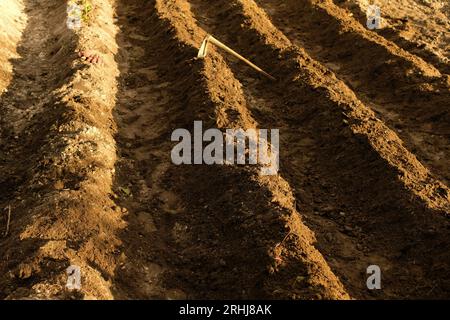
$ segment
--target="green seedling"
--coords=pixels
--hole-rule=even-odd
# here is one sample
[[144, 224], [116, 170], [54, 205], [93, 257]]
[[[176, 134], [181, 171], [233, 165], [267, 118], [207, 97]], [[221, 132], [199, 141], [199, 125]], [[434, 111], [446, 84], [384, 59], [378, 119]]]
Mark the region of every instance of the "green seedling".
[[81, 4], [82, 10], [82, 20], [87, 23], [89, 21], [91, 10], [92, 12], [92, 5], [89, 0], [82, 0], [80, 6]]

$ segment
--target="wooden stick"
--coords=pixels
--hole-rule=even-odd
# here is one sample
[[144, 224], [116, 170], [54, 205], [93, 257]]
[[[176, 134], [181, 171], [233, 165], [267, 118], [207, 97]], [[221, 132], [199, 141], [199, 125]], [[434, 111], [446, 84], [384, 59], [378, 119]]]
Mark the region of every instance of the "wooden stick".
[[9, 204], [8, 209], [7, 223], [6, 230], [4, 236], [5, 238], [8, 235], [9, 231], [10, 222], [11, 214], [11, 207]]
[[206, 36], [202, 43], [198, 53], [198, 55], [197, 57], [202, 59], [206, 57], [207, 53], [208, 46], [209, 42], [208, 43], [210, 36], [208, 36], [210, 35]]
[[214, 44], [220, 48], [226, 51], [237, 58], [244, 62], [257, 71], [263, 74], [270, 79], [276, 82], [276, 78], [275, 78], [268, 73], [251, 62], [221, 42], [210, 35], [207, 35], [204, 40], [200, 49], [199, 53], [199, 57], [202, 56], [206, 56], [207, 50], [207, 46], [208, 42], [210, 42]]

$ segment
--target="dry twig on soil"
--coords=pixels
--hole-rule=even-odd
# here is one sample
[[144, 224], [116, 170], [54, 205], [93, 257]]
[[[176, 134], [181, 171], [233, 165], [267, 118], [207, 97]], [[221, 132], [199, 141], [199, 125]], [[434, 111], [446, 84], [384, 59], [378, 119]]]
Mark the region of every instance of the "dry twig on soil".
[[4, 236], [5, 238], [8, 235], [9, 231], [10, 222], [11, 214], [11, 207], [10, 205], [6, 208], [8, 208], [7, 218], [7, 222], [6, 229]]
[[203, 41], [201, 46], [197, 57], [199, 58], [203, 58], [205, 57], [207, 53], [208, 43], [210, 42], [234, 56], [248, 65], [257, 71], [261, 73], [270, 79], [274, 81], [277, 79], [268, 73], [251, 62], [227, 46], [210, 35], [207, 35]]

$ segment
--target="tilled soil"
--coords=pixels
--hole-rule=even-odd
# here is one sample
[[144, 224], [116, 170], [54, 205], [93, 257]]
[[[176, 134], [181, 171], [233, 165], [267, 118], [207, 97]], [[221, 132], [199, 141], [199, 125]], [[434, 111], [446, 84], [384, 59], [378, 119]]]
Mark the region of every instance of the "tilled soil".
[[[450, 298], [450, 251], [449, 130], [450, 80], [444, 40], [449, 30], [434, 28], [441, 40], [427, 46], [414, 45], [432, 38], [416, 25], [422, 14], [436, 11], [435, 25], [449, 24], [445, 6], [434, 7], [421, 3], [419, 12], [409, 20], [415, 33], [424, 32], [422, 37], [403, 38], [391, 24], [384, 30], [369, 31], [365, 26], [364, 5], [361, 1], [301, 0], [268, 1], [238, 0], [93, 0], [93, 13], [80, 31], [66, 29], [66, 4], [47, 1], [14, 0], [7, 14], [0, 15], [0, 26], [8, 25], [7, 36], [1, 33], [0, 114], [0, 229], [9, 231], [0, 241], [0, 298], [195, 299], [349, 299]], [[174, 165], [170, 157], [172, 132], [179, 127], [193, 131], [193, 121], [202, 119], [204, 128], [280, 128], [280, 170], [277, 176], [261, 176], [256, 165]], [[213, 46], [205, 59], [194, 58], [203, 39], [208, 33], [235, 49], [278, 79], [272, 82]], [[79, 293], [64, 289], [68, 265], [81, 266], [83, 284]], [[368, 290], [366, 268], [374, 264], [382, 269], [382, 290]], [[102, 62], [94, 66], [77, 58], [80, 49], [99, 52]], [[402, 12], [399, 8], [388, 19], [401, 19]], [[405, 15], [415, 15], [406, 5]]]

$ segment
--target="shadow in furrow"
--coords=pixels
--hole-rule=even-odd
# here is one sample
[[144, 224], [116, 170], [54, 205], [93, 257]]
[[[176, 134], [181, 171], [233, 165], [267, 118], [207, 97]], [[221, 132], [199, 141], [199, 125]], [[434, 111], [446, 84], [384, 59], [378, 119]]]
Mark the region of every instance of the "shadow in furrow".
[[[48, 187], [37, 183], [35, 176], [36, 170], [45, 156], [45, 147], [51, 127], [60, 118], [62, 109], [54, 104], [56, 100], [54, 92], [72, 72], [71, 64], [74, 56], [73, 52], [76, 41], [76, 34], [66, 31], [66, 13], [65, 4], [41, 1], [24, 0], [23, 5], [28, 20], [17, 49], [20, 58], [10, 60], [13, 66], [13, 75], [6, 92], [0, 96], [0, 203], [1, 213], [0, 224], [3, 234], [3, 228], [6, 224], [6, 219], [2, 209], [6, 206], [11, 206], [12, 215], [9, 236], [1, 239], [0, 246], [2, 254], [0, 298], [4, 298], [18, 287], [31, 288], [33, 284], [47, 278], [49, 274], [32, 269], [36, 266], [23, 268], [19, 265], [31, 259], [34, 255], [48, 240], [22, 236], [22, 232], [33, 224], [33, 217], [27, 209], [36, 207], [41, 193]], [[69, 262], [62, 260], [48, 259], [37, 263], [46, 266], [48, 272], [56, 274], [65, 268]], [[50, 18], [48, 12], [53, 12]]]

